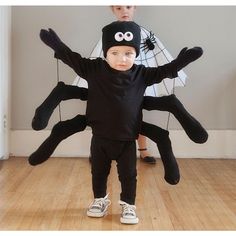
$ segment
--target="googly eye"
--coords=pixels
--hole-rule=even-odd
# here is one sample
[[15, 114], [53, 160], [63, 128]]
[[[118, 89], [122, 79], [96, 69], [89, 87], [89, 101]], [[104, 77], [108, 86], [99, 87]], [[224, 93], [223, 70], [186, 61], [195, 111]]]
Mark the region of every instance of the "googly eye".
[[133, 33], [129, 32], [126, 32], [124, 35], [124, 39], [127, 41], [131, 41], [133, 38]]
[[117, 32], [114, 37], [116, 41], [121, 42], [124, 38], [124, 34], [121, 32]]

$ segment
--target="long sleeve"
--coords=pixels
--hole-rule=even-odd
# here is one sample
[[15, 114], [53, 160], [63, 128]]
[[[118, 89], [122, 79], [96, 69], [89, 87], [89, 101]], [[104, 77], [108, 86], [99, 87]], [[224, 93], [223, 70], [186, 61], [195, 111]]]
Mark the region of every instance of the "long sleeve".
[[171, 63], [164, 64], [166, 65], [155, 67], [148, 67], [143, 68], [144, 73], [143, 75], [145, 79], [145, 83], [149, 86], [156, 83], [160, 83], [163, 79], [168, 78], [175, 78], [179, 75], [177, 75], [177, 70], [176, 65], [175, 67], [173, 63]]
[[85, 58], [84, 58], [78, 53], [74, 52], [68, 47], [63, 43], [62, 44], [59, 49], [55, 52], [55, 58], [62, 60], [62, 61], [73, 69], [76, 73], [77, 74], [87, 80], [88, 76], [88, 72], [91, 71], [91, 67], [93, 63], [92, 60]]
[[[101, 58], [105, 58], [103, 57], [102, 44], [102, 38], [100, 38], [100, 39], [93, 49], [89, 57], [89, 59], [95, 59], [99, 57]], [[86, 81], [81, 77], [77, 75], [73, 82], [73, 85], [75, 85], [79, 87], [89, 88], [88, 87], [87, 81]]]

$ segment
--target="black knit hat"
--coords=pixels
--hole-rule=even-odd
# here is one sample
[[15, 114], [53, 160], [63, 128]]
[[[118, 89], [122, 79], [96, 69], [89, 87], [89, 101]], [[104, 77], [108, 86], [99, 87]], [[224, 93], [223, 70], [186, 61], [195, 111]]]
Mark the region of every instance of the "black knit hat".
[[111, 47], [116, 46], [130, 46], [135, 48], [136, 52], [136, 57], [138, 57], [140, 48], [140, 43], [141, 39], [140, 32], [140, 27], [135, 22], [129, 21], [116, 21], [106, 26], [102, 29], [103, 34], [102, 35], [102, 45], [104, 56], [106, 59], [108, 49]]

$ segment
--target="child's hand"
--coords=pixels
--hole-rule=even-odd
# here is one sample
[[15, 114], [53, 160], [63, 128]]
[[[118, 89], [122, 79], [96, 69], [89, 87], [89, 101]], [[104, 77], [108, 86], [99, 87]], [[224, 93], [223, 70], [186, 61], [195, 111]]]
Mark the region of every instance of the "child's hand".
[[178, 71], [182, 69], [182, 68], [186, 66], [190, 63], [196, 60], [202, 56], [203, 52], [202, 48], [200, 47], [194, 47], [190, 49], [189, 49], [186, 47], [182, 49], [176, 59], [173, 61], [172, 62], [176, 64], [177, 70]]
[[50, 27], [49, 30], [41, 29], [40, 34], [40, 38], [44, 43], [50, 47], [55, 51], [57, 51], [59, 49], [62, 42], [55, 32], [54, 32]]

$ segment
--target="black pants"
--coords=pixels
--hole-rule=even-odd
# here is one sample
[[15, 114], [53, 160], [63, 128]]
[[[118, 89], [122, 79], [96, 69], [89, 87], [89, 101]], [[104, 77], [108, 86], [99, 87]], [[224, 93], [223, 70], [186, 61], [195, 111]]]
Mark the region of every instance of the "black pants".
[[137, 159], [136, 154], [136, 141], [116, 141], [98, 137], [94, 136], [93, 135], [91, 143], [91, 163], [92, 171], [91, 169], [92, 177], [92, 184], [93, 188], [94, 198], [98, 198], [105, 197], [106, 193], [107, 185], [107, 179], [110, 172], [111, 164], [112, 160], [116, 160], [117, 164], [117, 168], [119, 180], [121, 184], [121, 189], [120, 200], [121, 200], [133, 205], [135, 204], [136, 190], [136, 175], [137, 177], [136, 162]]

